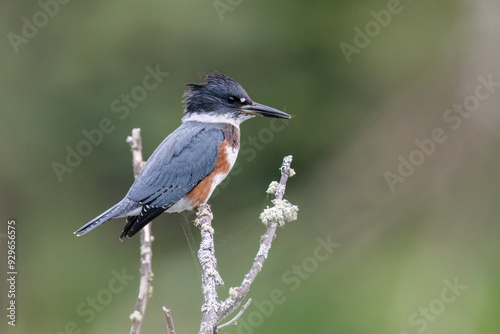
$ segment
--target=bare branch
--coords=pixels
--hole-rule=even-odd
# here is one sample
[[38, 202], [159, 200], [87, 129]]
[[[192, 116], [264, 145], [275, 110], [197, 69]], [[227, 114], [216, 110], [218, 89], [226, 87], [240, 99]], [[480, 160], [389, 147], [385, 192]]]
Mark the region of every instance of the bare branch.
[[[213, 217], [210, 206], [205, 203], [199, 206], [195, 223], [201, 233], [201, 242], [198, 254], [198, 258], [201, 265], [202, 290], [204, 297], [204, 303], [202, 307], [203, 314], [199, 334], [212, 334], [217, 333], [218, 329], [237, 323], [251, 302], [250, 298], [234, 318], [221, 326], [216, 325], [222, 320], [237, 309], [249, 291], [251, 286], [261, 269], [267, 257], [278, 226], [282, 226], [287, 221], [295, 220], [298, 208], [283, 200], [286, 184], [288, 177], [293, 176], [294, 172], [290, 167], [293, 156], [286, 156], [280, 169], [282, 174], [280, 182], [273, 182], [267, 192], [276, 193], [273, 208], [268, 208], [260, 215], [267, 228], [266, 233], [262, 236], [259, 249], [250, 270], [245, 276], [240, 286], [230, 289], [228, 298], [223, 301], [219, 301], [216, 289], [224, 284], [217, 270], [217, 262], [213, 237], [214, 231], [211, 225]], [[140, 270], [141, 276], [138, 298], [134, 310], [130, 316], [132, 321], [131, 334], [139, 334], [146, 309], [148, 299], [152, 293], [152, 287], [151, 283], [153, 276], [151, 265], [152, 255], [151, 245], [153, 240], [149, 223], [140, 231], [141, 247], [141, 266]], [[145, 165], [142, 158], [142, 142], [139, 129], [133, 129], [132, 136], [127, 137], [127, 141], [131, 146], [133, 155], [134, 177], [138, 177]], [[170, 310], [163, 307], [169, 334], [176, 334]]]
[[176, 334], [174, 326], [173, 319], [171, 314], [171, 310], [166, 308], [164, 305], [162, 308], [164, 312], [166, 320], [167, 330], [168, 334]]
[[[279, 219], [272, 217], [270, 220], [265, 222], [267, 227], [266, 233], [261, 237], [260, 246], [251, 268], [244, 278], [240, 286], [230, 290], [230, 296], [221, 303], [221, 310], [219, 315], [221, 320], [234, 311], [241, 303], [249, 291], [252, 284], [260, 271], [261, 270], [270, 250], [273, 241], [275, 237], [277, 227], [282, 223]], [[282, 201], [285, 191], [288, 178], [295, 173], [291, 168], [292, 156], [286, 156], [280, 169], [281, 171], [281, 179], [275, 190], [276, 200]], [[292, 210], [299, 210], [295, 206]]]
[[[132, 323], [130, 334], [139, 334], [141, 329], [142, 321], [144, 317], [148, 299], [152, 294], [152, 287], [151, 282], [153, 278], [152, 265], [152, 242], [154, 238], [151, 234], [151, 227], [148, 223], [140, 232], [140, 258], [141, 264], [140, 271], [141, 277], [140, 282], [139, 293], [137, 301], [133, 311], [130, 316]], [[142, 141], [139, 128], [132, 129], [132, 136], [127, 137], [127, 141], [131, 146], [133, 157], [133, 168], [135, 179], [140, 174], [145, 165], [142, 156]]]
[[128, 136], [126, 140], [130, 145], [131, 147], [133, 158], [133, 167], [134, 177], [137, 178], [142, 171], [145, 165], [142, 154], [142, 147], [141, 128], [134, 128], [132, 131], [132, 136]]
[[[260, 215], [267, 228], [266, 233], [262, 236], [259, 249], [250, 270], [245, 276], [240, 286], [230, 289], [228, 298], [220, 303], [216, 290], [217, 287], [224, 284], [217, 270], [217, 260], [215, 256], [213, 237], [214, 230], [211, 225], [213, 216], [209, 204], [202, 204], [198, 209], [195, 223], [201, 230], [201, 245], [198, 253], [198, 257], [202, 268], [202, 289], [204, 297], [203, 314], [199, 334], [210, 334], [217, 333], [217, 324], [226, 317], [237, 309], [249, 291], [252, 284], [262, 268], [270, 250], [278, 226], [283, 226], [286, 221], [291, 221], [296, 219], [298, 208], [283, 200], [287, 179], [295, 173], [290, 167], [292, 160], [292, 156], [286, 156], [280, 169], [282, 175], [279, 184], [273, 183], [273, 191], [276, 195], [273, 208], [268, 208]], [[231, 324], [243, 314], [249, 303], [248, 301], [235, 318], [223, 326]]]

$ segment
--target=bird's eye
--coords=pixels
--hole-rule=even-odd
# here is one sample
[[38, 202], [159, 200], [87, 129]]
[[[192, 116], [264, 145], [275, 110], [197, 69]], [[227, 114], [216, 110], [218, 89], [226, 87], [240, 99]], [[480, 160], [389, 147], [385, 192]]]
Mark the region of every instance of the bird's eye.
[[233, 96], [229, 96], [227, 99], [227, 102], [231, 104], [237, 103], [236, 102], [238, 99], [237, 98]]

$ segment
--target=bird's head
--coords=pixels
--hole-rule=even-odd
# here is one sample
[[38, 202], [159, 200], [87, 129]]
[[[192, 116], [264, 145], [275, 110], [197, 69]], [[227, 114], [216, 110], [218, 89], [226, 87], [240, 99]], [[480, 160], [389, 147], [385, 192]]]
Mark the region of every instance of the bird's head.
[[289, 119], [291, 116], [279, 110], [252, 101], [248, 94], [240, 84], [231, 78], [221, 73], [216, 72], [206, 75], [204, 83], [188, 84], [189, 88], [183, 95], [185, 107], [184, 110], [185, 115], [183, 120], [200, 120], [209, 122], [230, 121], [239, 124], [245, 120], [258, 115], [268, 117]]

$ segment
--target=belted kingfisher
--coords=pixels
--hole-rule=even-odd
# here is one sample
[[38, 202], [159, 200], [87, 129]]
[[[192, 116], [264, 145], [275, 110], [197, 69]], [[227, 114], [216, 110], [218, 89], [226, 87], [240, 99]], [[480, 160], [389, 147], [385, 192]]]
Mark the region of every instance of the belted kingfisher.
[[122, 241], [127, 237], [131, 237], [163, 212], [178, 212], [195, 209], [202, 203], [207, 202], [215, 188], [226, 178], [235, 163], [240, 145], [240, 134], [239, 125], [244, 121], [257, 115], [268, 117], [290, 119], [290, 115], [279, 110], [252, 101], [241, 85], [231, 78], [221, 73], [216, 72], [206, 75], [204, 83], [188, 84], [189, 89], [183, 94], [184, 114], [181, 125], [162, 141], [147, 161], [144, 169], [132, 185], [125, 197], [118, 203], [74, 232], [79, 237], [113, 218], [127, 217], [126, 224], [120, 237]]

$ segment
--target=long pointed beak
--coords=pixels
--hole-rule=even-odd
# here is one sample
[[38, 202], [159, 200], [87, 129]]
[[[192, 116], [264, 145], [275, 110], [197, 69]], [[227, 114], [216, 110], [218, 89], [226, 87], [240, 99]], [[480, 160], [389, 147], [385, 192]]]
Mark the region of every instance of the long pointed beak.
[[291, 117], [290, 115], [284, 112], [268, 106], [254, 102], [250, 105], [245, 105], [241, 107], [241, 109], [244, 113], [252, 115], [260, 115], [265, 117], [290, 119]]

